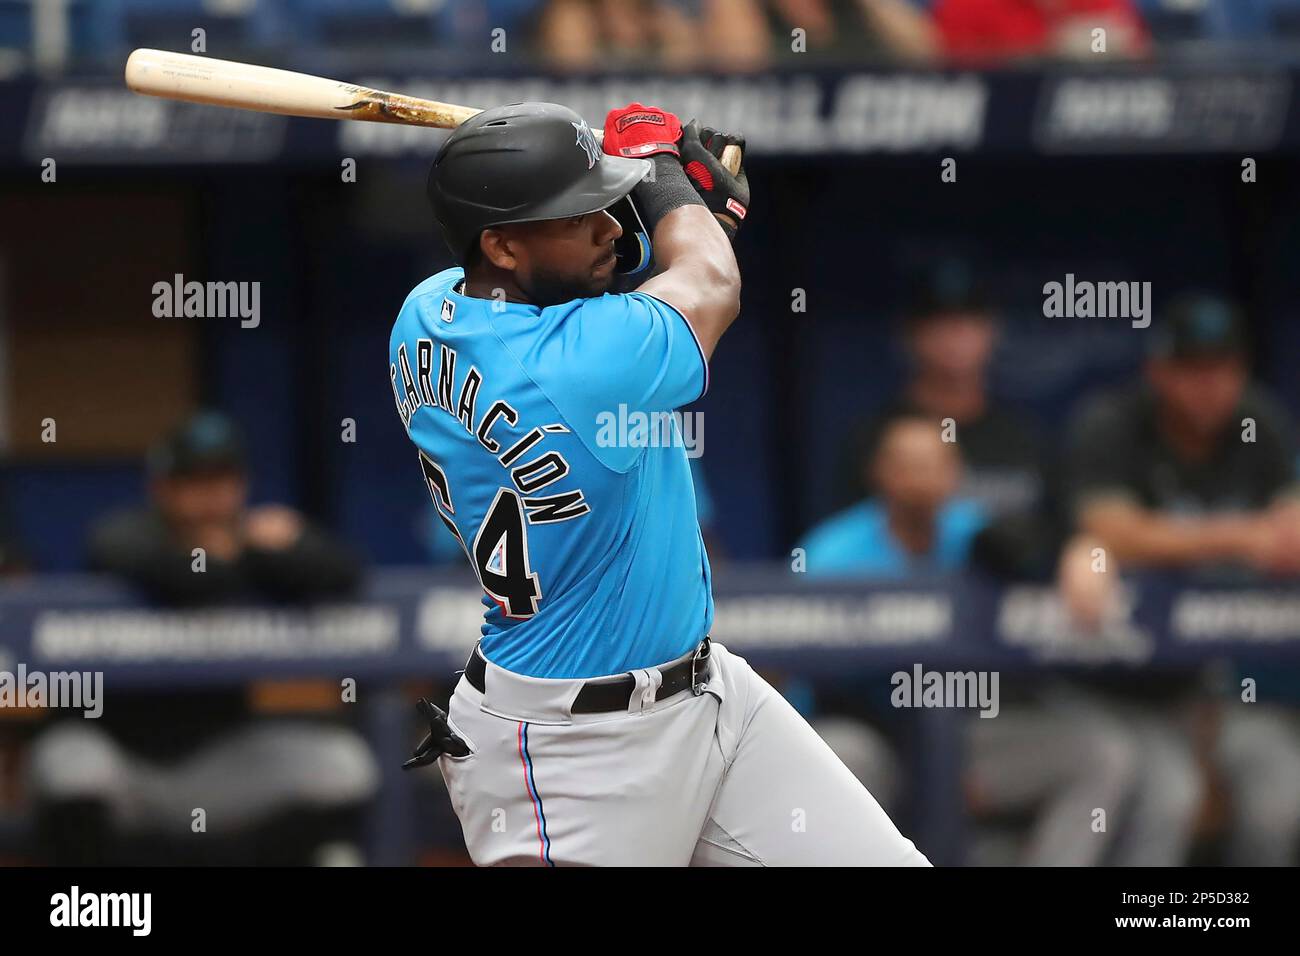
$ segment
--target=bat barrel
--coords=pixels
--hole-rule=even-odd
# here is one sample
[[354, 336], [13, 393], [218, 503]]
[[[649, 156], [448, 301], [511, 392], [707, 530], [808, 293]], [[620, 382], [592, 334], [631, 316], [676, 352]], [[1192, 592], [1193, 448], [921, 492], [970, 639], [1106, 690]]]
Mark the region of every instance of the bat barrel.
[[[453, 129], [481, 110], [345, 84], [339, 81], [296, 72], [187, 54], [143, 48], [131, 52], [125, 67], [125, 83], [134, 92], [171, 99], [296, 116], [370, 121]], [[733, 173], [741, 166], [740, 149], [729, 145], [720, 160]]]
[[186, 54], [141, 48], [131, 52], [125, 67], [126, 86], [138, 93], [177, 100], [304, 117], [362, 120], [444, 128], [454, 128], [479, 110], [365, 88], [331, 79], [267, 67]]
[[267, 112], [308, 116], [328, 116], [340, 99], [334, 82], [287, 71], [247, 64], [149, 49], [136, 49], [127, 60], [125, 76], [128, 87], [138, 93], [192, 102], [227, 106]]

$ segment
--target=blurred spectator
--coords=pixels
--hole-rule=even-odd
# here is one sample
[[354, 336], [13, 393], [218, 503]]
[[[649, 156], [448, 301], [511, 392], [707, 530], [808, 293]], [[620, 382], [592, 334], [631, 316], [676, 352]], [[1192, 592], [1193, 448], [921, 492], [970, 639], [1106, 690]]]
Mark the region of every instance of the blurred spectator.
[[[1066, 694], [1042, 693], [1045, 704], [1036, 704], [1037, 696], [1007, 680], [1001, 692], [1001, 711], [995, 719], [973, 718], [966, 722], [969, 756], [966, 783], [969, 806], [977, 816], [1035, 813], [1031, 835], [1019, 859], [1029, 865], [1090, 865], [1101, 861], [1110, 839], [1079, 825], [1093, 806], [1118, 806], [1131, 787], [1137, 760], [1135, 746], [1120, 724], [1094, 709], [1077, 706]], [[810, 576], [904, 577], [919, 571], [954, 571], [966, 567], [987, 521], [984, 510], [972, 501], [956, 498], [962, 467], [958, 450], [941, 438], [937, 420], [898, 411], [882, 425], [875, 454], [869, 459], [870, 483], [879, 494], [818, 526], [802, 542]], [[887, 791], [897, 791], [896, 785], [886, 779]]]
[[[254, 713], [246, 688], [112, 693], [100, 720], [62, 719], [32, 742], [28, 780], [37, 809], [38, 837], [44, 857], [57, 865], [135, 862], [304, 863], [330, 842], [358, 840], [361, 808], [377, 788], [378, 772], [366, 744], [353, 730], [320, 717], [321, 699], [340, 706], [337, 684], [314, 696], [313, 718], [274, 719]], [[247, 510], [247, 466], [241, 433], [227, 418], [209, 412], [190, 419], [155, 449], [149, 458], [151, 507], [104, 520], [94, 532], [90, 550], [95, 568], [116, 573], [161, 602], [208, 606], [264, 598], [302, 601], [347, 596], [359, 579], [360, 565], [347, 549], [285, 507]], [[206, 811], [206, 829], [196, 838], [192, 826], [195, 807]], [[197, 569], [191, 548], [206, 550], [206, 569]]]
[[874, 37], [879, 45], [899, 58], [915, 60], [934, 59], [936, 40], [934, 31], [928, 19], [918, 11], [924, 0], [857, 0], [857, 5], [862, 15], [869, 36]]
[[837, 35], [837, 26], [830, 0], [772, 0], [770, 6], [773, 13], [783, 26], [791, 30], [800, 28], [804, 31], [810, 49], [823, 49], [835, 44]]
[[[1145, 27], [1131, 0], [931, 0], [927, 8], [891, 3], [888, 13], [877, 12], [872, 22], [890, 35], [892, 47], [919, 59], [988, 64], [1031, 59], [1081, 59], [1104, 55], [1109, 59], [1145, 56], [1149, 47]], [[1105, 29], [1105, 53], [1093, 50], [1095, 29]], [[868, 9], [877, 5], [878, 0], [861, 0]]]
[[[1300, 0], [474, 0], [317, 0], [292, 4], [227, 0], [204, 19], [211, 40], [239, 59], [254, 59], [289, 46], [306, 55], [412, 56], [432, 48], [480, 70], [498, 68], [494, 30], [504, 30], [510, 54], [535, 55], [561, 70], [598, 70], [630, 67], [746, 72], [762, 68], [794, 49], [793, 30], [802, 30], [799, 57], [855, 62], [889, 58], [925, 63], [952, 61], [989, 65], [1034, 59], [1129, 59], [1149, 54], [1152, 41], [1162, 48], [1183, 44], [1197, 53], [1256, 53], [1281, 39], [1300, 36]], [[194, 17], [193, 3], [137, 2], [78, 3], [50, 11], [69, 42], [36, 48], [18, 3], [9, 17], [0, 17], [0, 72], [36, 60], [49, 67], [115, 63], [133, 46], [153, 46]], [[1094, 29], [1106, 29], [1105, 52], [1094, 50]]]
[[878, 440], [882, 423], [905, 411], [928, 419], [936, 433], [947, 418], [953, 421], [957, 449], [965, 465], [961, 496], [977, 501], [992, 518], [1028, 509], [1040, 502], [1045, 459], [1035, 433], [1021, 416], [1001, 404], [989, 391], [989, 367], [999, 334], [995, 313], [983, 285], [968, 262], [946, 258], [928, 268], [914, 280], [902, 337], [911, 366], [901, 396], [872, 418], [856, 426], [841, 455], [835, 496], [841, 507], [872, 493], [871, 475], [860, 466]]
[[[964, 781], [968, 808], [977, 820], [987, 823], [1026, 813], [1032, 814], [1027, 836], [1014, 858], [1025, 866], [1095, 866], [1106, 862], [1121, 834], [1117, 824], [1096, 833], [1089, 824], [1096, 807], [1111, 813], [1130, 802], [1144, 756], [1140, 741], [1116, 715], [1097, 705], [1065, 682], [1036, 676], [1012, 686], [1010, 681], [1002, 681], [1002, 709], [994, 719], [973, 718], [967, 721], [967, 765]], [[983, 863], [976, 855], [971, 862]]]
[[771, 39], [766, 18], [758, 0], [551, 0], [541, 19], [540, 42], [545, 57], [553, 67], [572, 70], [590, 70], [651, 62], [662, 68], [746, 71], [763, 67], [769, 59]]
[[1104, 541], [1110, 556], [1126, 566], [1198, 568], [1223, 572], [1226, 566], [1251, 568], [1264, 573], [1300, 573], [1300, 485], [1295, 476], [1295, 440], [1291, 422], [1271, 396], [1249, 382], [1244, 326], [1228, 304], [1200, 295], [1177, 301], [1153, 333], [1153, 353], [1146, 363], [1145, 383], [1097, 397], [1084, 408], [1072, 431], [1069, 474], [1072, 506], [1079, 529]]
[[[1071, 502], [1078, 527], [1105, 548], [1105, 573], [1098, 573], [1088, 549], [1076, 546], [1063, 555], [1061, 581], [1064, 600], [1082, 623], [1102, 627], [1117, 614], [1117, 568], [1171, 568], [1203, 577], [1241, 581], [1248, 572], [1293, 576], [1300, 572], [1300, 488], [1294, 471], [1295, 442], [1292, 424], [1269, 396], [1249, 381], [1244, 325], [1231, 305], [1210, 296], [1192, 296], [1176, 301], [1151, 330], [1153, 348], [1142, 385], [1099, 396], [1085, 406], [1073, 429], [1070, 454]], [[1221, 710], [1208, 702], [1200, 670], [1099, 678], [1092, 682], [1143, 739], [1142, 779], [1128, 821], [1130, 832], [1120, 863], [1177, 865], [1185, 861], [1205, 794], [1222, 786], [1230, 802], [1228, 860], [1261, 865], [1293, 863], [1300, 829], [1300, 739], [1286, 710], [1227, 697]]]
[[[903, 412], [882, 423], [877, 447], [860, 465], [879, 494], [832, 516], [811, 530], [800, 543], [809, 577], [904, 577], [914, 572], [954, 570], [964, 564], [972, 541], [985, 522], [982, 510], [974, 503], [953, 498], [960, 483], [962, 464], [956, 451], [941, 439], [936, 423]], [[849, 716], [817, 713], [813, 686], [806, 681], [777, 679], [783, 693], [887, 810], [896, 810], [902, 789], [899, 761], [886, 737], [870, 724]]]
[[902, 411], [881, 425], [874, 452], [863, 463], [864, 477], [878, 494], [833, 516], [812, 530], [800, 545], [805, 551], [808, 574], [899, 577], [915, 571], [952, 571], [965, 565], [974, 539], [988, 521], [985, 511], [975, 502], [955, 497], [961, 482], [962, 465], [958, 450], [942, 438], [938, 421]]
[[1296, 0], [1138, 0], [1139, 9], [1157, 43], [1203, 40], [1223, 42], [1246, 41], [1257, 43], [1281, 35], [1295, 36], [1300, 25], [1300, 2]]
[[[781, 42], [788, 45], [792, 41], [791, 30], [803, 30], [807, 52], [813, 54], [830, 54], [844, 60], [877, 57], [926, 61], [934, 58], [936, 43], [932, 24], [916, 0], [852, 0], [848, 3], [838, 3], [831, 0], [772, 0], [771, 9], [775, 17], [785, 29]], [[846, 7], [856, 7], [856, 18], [849, 16]]]
[[[305, 600], [345, 596], [356, 588], [360, 575], [360, 563], [349, 550], [288, 507], [273, 505], [249, 509], [247, 465], [242, 436], [230, 420], [209, 412], [192, 418], [152, 451], [149, 462], [151, 504], [145, 508], [110, 516], [100, 521], [91, 532], [89, 561], [93, 569], [115, 574], [144, 590], [152, 599], [169, 604], [209, 604], [258, 599]], [[205, 568], [198, 574], [194, 549], [203, 549]]]

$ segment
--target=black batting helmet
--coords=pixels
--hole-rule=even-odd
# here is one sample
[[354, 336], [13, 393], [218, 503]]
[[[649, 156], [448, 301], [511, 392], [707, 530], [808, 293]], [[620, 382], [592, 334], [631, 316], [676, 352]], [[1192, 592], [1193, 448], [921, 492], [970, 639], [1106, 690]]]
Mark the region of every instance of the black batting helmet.
[[617, 244], [618, 272], [635, 273], [649, 266], [649, 240], [628, 194], [652, 166], [647, 160], [607, 155], [582, 117], [566, 106], [531, 101], [483, 110], [459, 126], [442, 145], [430, 169], [427, 187], [429, 199], [445, 241], [458, 261], [464, 264], [483, 230], [492, 226], [570, 217], [608, 209], [622, 224], [625, 233]]

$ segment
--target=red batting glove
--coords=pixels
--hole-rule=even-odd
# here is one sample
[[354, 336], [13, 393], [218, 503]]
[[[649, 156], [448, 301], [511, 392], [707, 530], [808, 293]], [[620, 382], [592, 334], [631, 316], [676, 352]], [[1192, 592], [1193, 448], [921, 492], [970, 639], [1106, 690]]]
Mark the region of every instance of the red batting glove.
[[605, 153], [625, 157], [642, 158], [661, 153], [679, 156], [678, 141], [682, 134], [682, 126], [677, 116], [656, 107], [650, 107], [634, 102], [623, 108], [612, 110], [607, 114], [603, 135], [603, 148]]

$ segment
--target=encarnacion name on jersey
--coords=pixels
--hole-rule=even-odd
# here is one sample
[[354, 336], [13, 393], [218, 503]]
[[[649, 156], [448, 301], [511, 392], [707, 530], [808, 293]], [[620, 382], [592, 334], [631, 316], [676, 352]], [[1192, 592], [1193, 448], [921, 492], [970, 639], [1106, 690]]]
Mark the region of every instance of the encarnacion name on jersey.
[[413, 375], [405, 342], [398, 346], [398, 363], [390, 363], [390, 377], [398, 413], [409, 434], [411, 418], [422, 404], [440, 410], [458, 419], [468, 432], [509, 471], [511, 481], [521, 494], [528, 522], [534, 524], [562, 521], [585, 516], [590, 510], [581, 489], [540, 497], [535, 494], [569, 474], [569, 464], [558, 451], [552, 450], [520, 462], [526, 453], [533, 453], [548, 434], [566, 434], [571, 431], [565, 424], [555, 423], [532, 427], [520, 438], [505, 448], [490, 434], [500, 420], [513, 427], [519, 423], [519, 413], [505, 400], [493, 400], [482, 415], [478, 415], [479, 395], [484, 385], [483, 377], [475, 366], [470, 365], [457, 394], [455, 388], [457, 352], [444, 344], [438, 344], [438, 363], [436, 388], [433, 379], [434, 340], [422, 337], [416, 341], [416, 363]]

